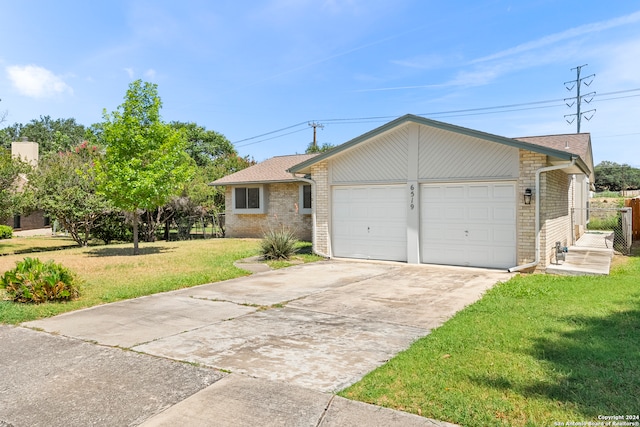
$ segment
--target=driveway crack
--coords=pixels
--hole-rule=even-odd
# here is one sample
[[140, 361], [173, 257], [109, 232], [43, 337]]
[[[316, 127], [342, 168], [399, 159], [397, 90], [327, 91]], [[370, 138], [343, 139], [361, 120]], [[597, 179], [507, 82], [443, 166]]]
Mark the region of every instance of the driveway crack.
[[337, 396], [333, 395], [332, 395], [323, 412], [319, 419], [317, 425], [316, 423], [316, 427], [321, 427], [322, 423], [323, 423], [330, 408], [332, 404], [334, 399]]

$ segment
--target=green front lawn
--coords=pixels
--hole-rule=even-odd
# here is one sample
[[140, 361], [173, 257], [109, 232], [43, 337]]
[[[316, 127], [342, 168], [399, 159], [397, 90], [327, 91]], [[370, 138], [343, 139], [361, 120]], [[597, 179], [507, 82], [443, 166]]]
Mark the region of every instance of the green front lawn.
[[493, 288], [480, 301], [457, 314], [454, 318], [360, 381], [342, 392], [342, 396], [468, 426], [540, 426], [571, 422], [598, 422], [598, 415], [640, 415], [640, 257], [626, 259], [613, 268], [610, 277], [566, 277], [542, 275], [518, 276]]
[[[16, 262], [27, 256], [39, 258], [43, 261], [52, 260], [63, 265], [76, 273], [84, 283], [81, 289], [81, 297], [74, 301], [65, 303], [21, 304], [6, 300], [5, 290], [0, 289], [0, 323], [10, 323], [14, 324], [106, 303], [229, 279], [250, 274], [249, 272], [234, 266], [235, 261], [258, 254], [260, 239], [214, 239], [144, 243], [140, 245], [140, 255], [132, 256], [132, 243], [82, 248], [76, 247], [69, 249], [51, 251], [44, 253], [27, 253], [29, 244], [38, 250], [63, 249], [69, 242], [61, 238], [43, 237], [5, 240], [1, 241], [7, 245], [3, 248], [8, 252], [18, 244], [21, 253], [0, 256], [0, 274], [15, 267]], [[299, 254], [294, 257], [296, 262], [314, 262], [323, 258], [311, 254], [309, 242], [298, 242]], [[277, 267], [292, 265], [282, 261]]]
[[[141, 256], [132, 256], [132, 243], [96, 247], [67, 249], [35, 254], [21, 254], [0, 256], [0, 274], [15, 267], [16, 261], [22, 260], [26, 256], [37, 257], [44, 261], [51, 259], [76, 272], [83, 282], [81, 298], [67, 303], [21, 304], [6, 300], [4, 290], [0, 288], [0, 323], [18, 323], [100, 304], [233, 278], [250, 274], [232, 265], [235, 261], [247, 257], [257, 255], [260, 241], [256, 239], [209, 239], [172, 242], [141, 243]], [[308, 253], [308, 243], [299, 243], [303, 253], [298, 258], [300, 262], [309, 262], [322, 259]], [[37, 248], [55, 246], [61, 240], [42, 238], [30, 240]], [[21, 245], [29, 239], [20, 239]]]
[[0, 240], [0, 256], [5, 255], [27, 253], [51, 251], [61, 249], [66, 249], [79, 246], [69, 237], [60, 236], [52, 237], [45, 237], [39, 236], [37, 237], [14, 237], [10, 239], [4, 239]]

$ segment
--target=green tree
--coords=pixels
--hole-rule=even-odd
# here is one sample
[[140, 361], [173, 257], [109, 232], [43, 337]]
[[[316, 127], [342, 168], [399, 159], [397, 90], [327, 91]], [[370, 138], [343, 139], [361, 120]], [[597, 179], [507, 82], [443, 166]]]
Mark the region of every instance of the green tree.
[[255, 164], [254, 160], [247, 157], [241, 157], [236, 154], [231, 154], [224, 156], [217, 157], [211, 164], [198, 168], [198, 172], [184, 189], [182, 193], [189, 196], [194, 203], [204, 208], [210, 213], [217, 213], [224, 212], [224, 190], [220, 187], [209, 186], [210, 183], [222, 177], [246, 168]]
[[631, 166], [627, 164], [620, 164], [609, 161], [603, 161], [595, 166], [595, 186], [598, 191], [619, 191], [640, 188], [640, 169]]
[[328, 143], [324, 143], [320, 145], [311, 142], [307, 147], [305, 151], [306, 154], [321, 153], [325, 152], [333, 148], [335, 146], [333, 145]]
[[33, 172], [30, 185], [33, 189], [38, 207], [45, 211], [49, 216], [58, 220], [61, 225], [80, 246], [87, 246], [92, 230], [109, 210], [111, 206], [104, 196], [97, 193], [94, 162], [98, 155], [97, 147], [89, 146], [85, 141], [73, 151], [49, 156], [41, 162], [39, 168]]
[[[27, 172], [30, 168], [27, 164], [20, 161], [12, 157], [9, 150], [0, 148], [0, 220], [5, 219], [20, 211], [22, 202], [22, 194], [20, 190], [21, 180], [20, 175]], [[23, 183], [27, 181], [23, 180]]]
[[233, 155], [238, 155], [230, 141], [223, 135], [214, 131], [205, 129], [205, 128], [194, 123], [172, 122], [171, 125], [174, 129], [182, 131], [187, 141], [186, 150], [189, 155], [195, 162], [198, 167], [205, 167], [214, 163], [218, 158]]
[[74, 118], [64, 119], [53, 119], [49, 116], [40, 116], [40, 119], [34, 119], [25, 125], [16, 123], [3, 129], [0, 133], [0, 138], [2, 146], [9, 147], [12, 141], [16, 141], [23, 137], [27, 137], [30, 141], [39, 142], [41, 156], [44, 157], [54, 153], [70, 151], [85, 139], [86, 130], [84, 126], [77, 123]]
[[106, 155], [97, 163], [99, 189], [117, 207], [131, 214], [133, 226], [134, 255], [139, 254], [138, 239], [138, 226], [140, 210], [152, 210], [166, 204], [169, 200], [189, 179], [192, 173], [192, 162], [185, 150], [187, 142], [182, 133], [161, 121], [160, 113], [161, 101], [157, 91], [157, 85], [137, 80], [130, 84], [123, 104], [110, 114], [105, 111], [102, 129], [102, 138], [106, 146]]

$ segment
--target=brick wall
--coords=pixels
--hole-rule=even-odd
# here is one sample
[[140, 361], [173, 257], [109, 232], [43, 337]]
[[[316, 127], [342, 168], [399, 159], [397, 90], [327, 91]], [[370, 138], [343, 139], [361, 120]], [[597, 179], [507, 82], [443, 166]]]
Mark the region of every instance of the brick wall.
[[316, 223], [316, 232], [314, 244], [314, 251], [320, 254], [326, 255], [330, 255], [329, 211], [330, 207], [330, 189], [328, 175], [328, 162], [324, 161], [311, 166], [311, 171], [312, 179], [316, 182], [315, 186], [315, 192], [313, 195], [313, 204], [315, 209]]
[[[533, 262], [535, 258], [535, 205], [536, 201], [535, 176], [538, 169], [547, 165], [547, 159], [545, 155], [520, 149], [520, 167], [518, 183], [517, 204], [518, 202], [517, 213], [518, 217], [517, 222], [517, 265]], [[527, 188], [531, 189], [533, 194], [530, 206], [525, 204], [523, 194]]]
[[555, 261], [555, 242], [560, 241], [562, 246], [570, 246], [572, 241], [570, 203], [571, 176], [560, 170], [556, 170], [543, 173], [541, 177], [541, 188], [546, 196], [542, 198], [541, 211], [541, 222], [542, 226], [540, 240], [541, 249], [540, 260], [540, 268], [545, 267]]
[[[568, 246], [572, 243], [571, 216], [570, 206], [571, 198], [571, 176], [560, 170], [546, 172], [541, 174], [540, 181], [540, 262], [535, 270], [543, 270], [550, 263], [555, 261], [555, 242], [560, 241], [563, 246]], [[535, 176], [538, 169], [548, 166], [546, 155], [531, 152], [526, 150], [520, 150], [520, 176], [518, 180], [519, 199], [518, 204], [518, 241], [517, 256], [518, 264], [525, 264], [535, 260], [535, 193]], [[531, 205], [524, 205], [523, 195], [527, 188], [531, 188], [533, 193]]]
[[[44, 211], [36, 211], [28, 215], [24, 216], [20, 216], [20, 228], [16, 228], [16, 230], [30, 230], [43, 228], [50, 227], [49, 222], [45, 218]], [[14, 227], [14, 218], [12, 217], [10, 218], [5, 218], [4, 220], [0, 220], [0, 224], [8, 225], [9, 226]]]
[[233, 187], [227, 186], [225, 192], [225, 204], [226, 208], [225, 215], [226, 237], [246, 237], [261, 238], [266, 230], [284, 226], [293, 230], [299, 239], [310, 241], [312, 236], [312, 220], [310, 214], [300, 214], [298, 210], [300, 201], [299, 194], [300, 183], [278, 183], [264, 185], [265, 214], [240, 214], [234, 213], [232, 203], [232, 195]]

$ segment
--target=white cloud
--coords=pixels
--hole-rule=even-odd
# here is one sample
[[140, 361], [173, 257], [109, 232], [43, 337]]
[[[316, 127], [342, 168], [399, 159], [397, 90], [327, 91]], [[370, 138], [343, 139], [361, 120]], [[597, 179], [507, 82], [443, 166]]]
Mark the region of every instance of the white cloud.
[[640, 20], [640, 10], [631, 14], [608, 20], [584, 25], [572, 28], [561, 32], [548, 35], [516, 46], [472, 61], [471, 63], [476, 63], [489, 61], [503, 58], [546, 47], [557, 43], [566, 40], [592, 33], [606, 30], [625, 25], [638, 23]]
[[428, 54], [426, 55], [421, 55], [406, 59], [400, 60], [392, 60], [391, 63], [397, 65], [404, 67], [419, 69], [432, 69], [441, 67], [446, 64], [445, 57], [440, 55], [434, 54]]
[[131, 68], [124, 68], [124, 70], [127, 74], [130, 79], [133, 79], [135, 74], [134, 75], [134, 70]]
[[25, 66], [10, 66], [6, 67], [6, 71], [13, 85], [21, 94], [35, 98], [44, 98], [67, 92], [73, 94], [73, 89], [65, 83], [63, 79], [45, 68], [33, 65]]
[[154, 80], [157, 74], [157, 72], [153, 69], [148, 69], [144, 74], [145, 77], [150, 80]]

